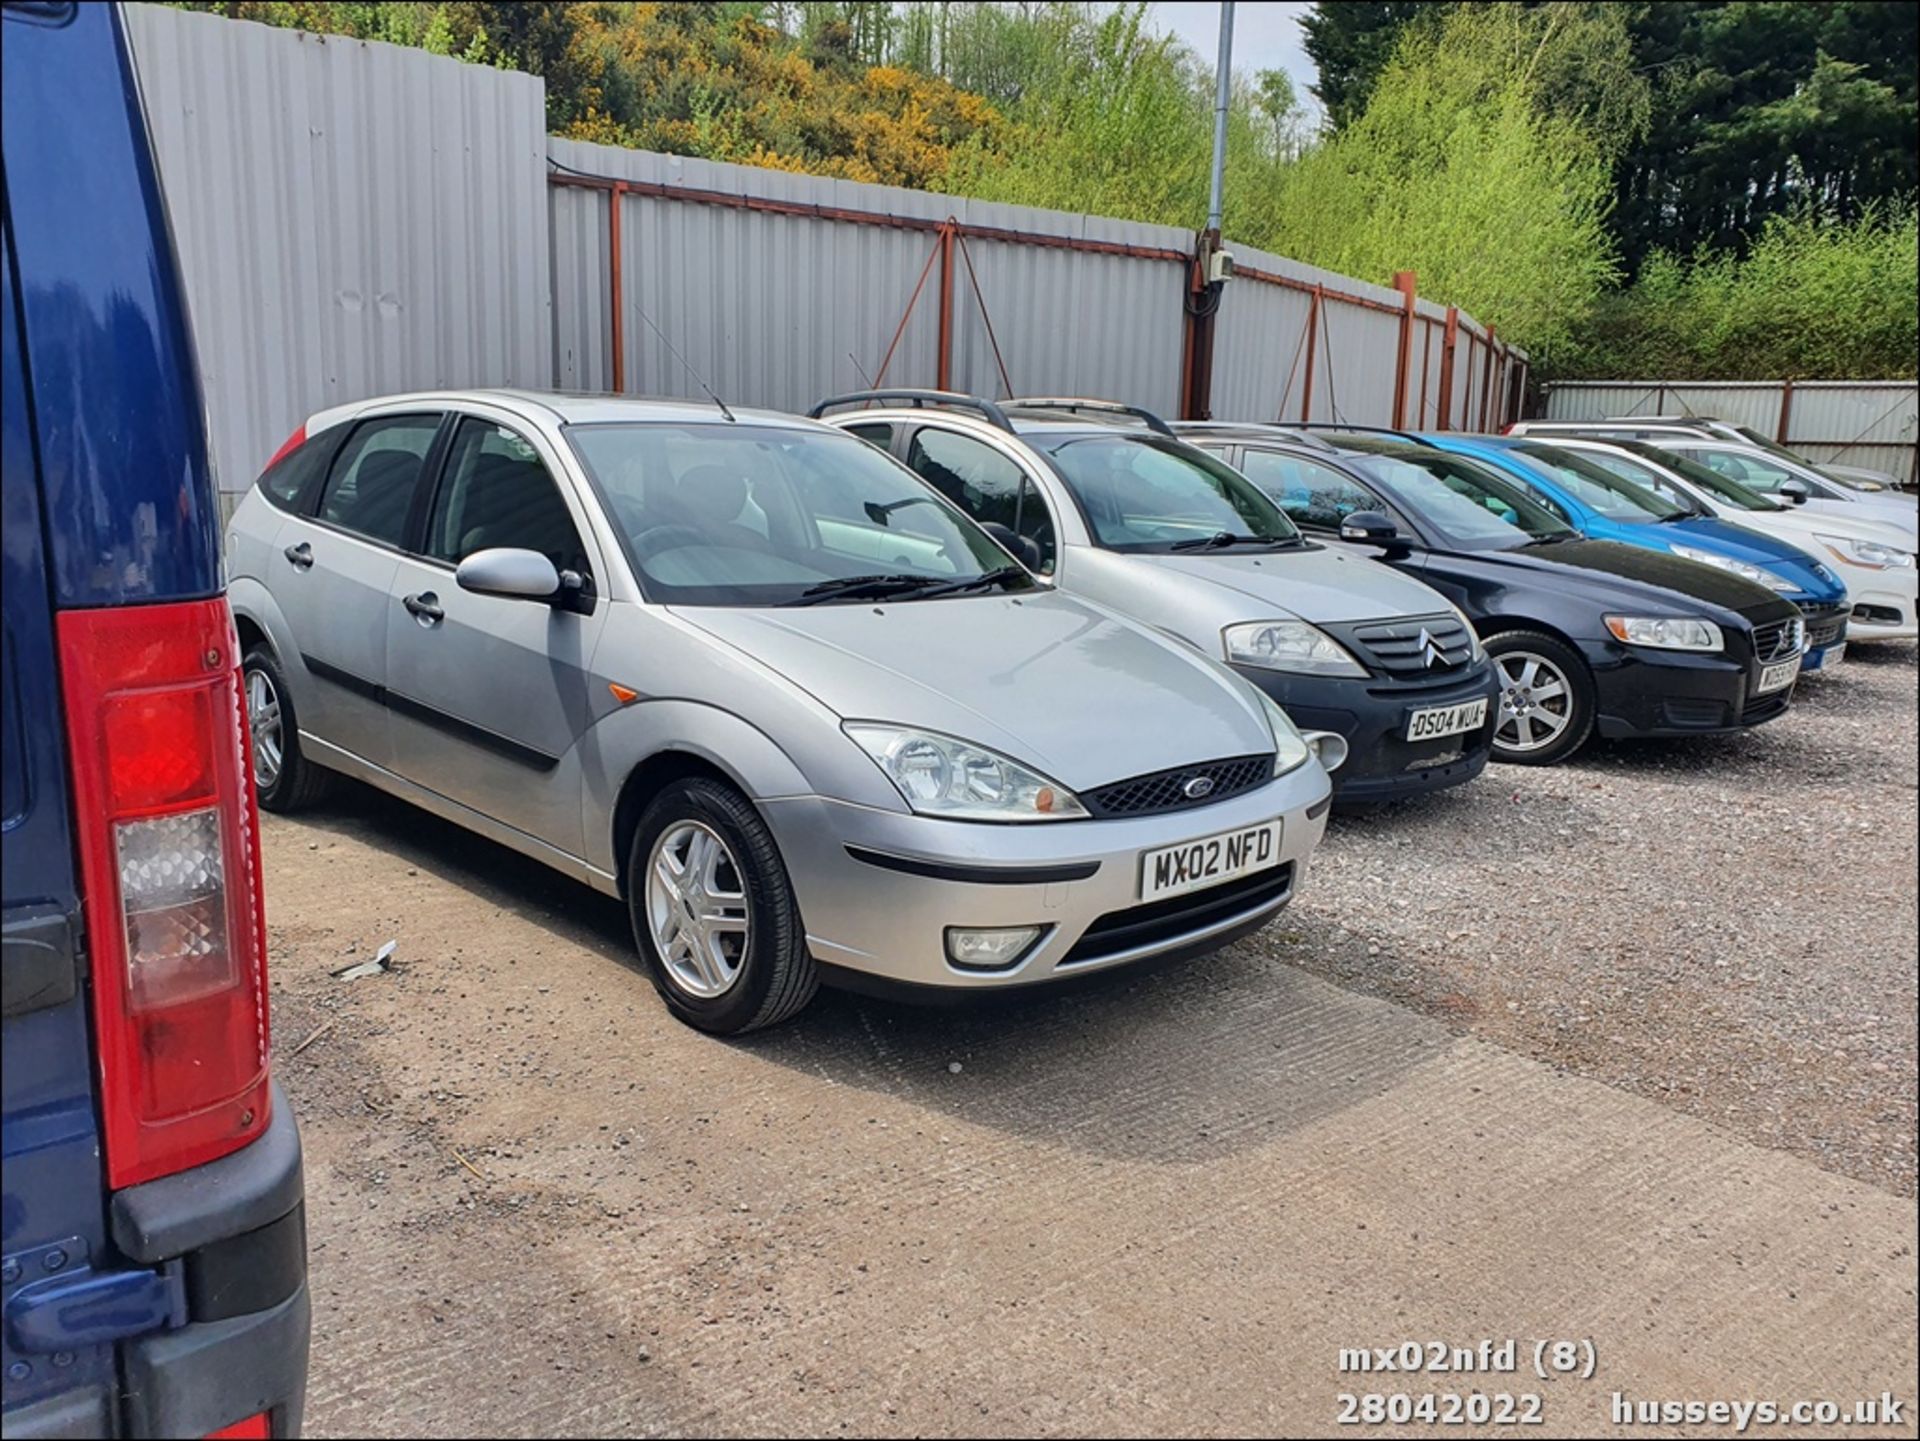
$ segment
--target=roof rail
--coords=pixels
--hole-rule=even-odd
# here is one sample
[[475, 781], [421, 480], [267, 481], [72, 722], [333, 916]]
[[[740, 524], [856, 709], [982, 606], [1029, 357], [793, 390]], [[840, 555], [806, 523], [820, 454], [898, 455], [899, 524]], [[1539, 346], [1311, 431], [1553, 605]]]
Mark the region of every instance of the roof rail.
[[1320, 432], [1374, 434], [1388, 436], [1413, 445], [1428, 445], [1422, 437], [1396, 428], [1332, 422], [1303, 422], [1277, 421], [1272, 424], [1279, 428], [1298, 430], [1304, 433]]
[[1008, 409], [1035, 410], [1041, 409], [1128, 415], [1143, 422], [1150, 430], [1172, 437], [1176, 433], [1159, 415], [1145, 408], [1108, 400], [1080, 397], [1022, 397], [1005, 402]]
[[827, 410], [852, 405], [882, 401], [909, 401], [917, 408], [933, 405], [975, 410], [996, 427], [1011, 433], [1013, 426], [1000, 406], [991, 401], [962, 393], [928, 389], [897, 388], [859, 391], [838, 395], [822, 400], [806, 412], [809, 418], [819, 419]]
[[[1245, 422], [1209, 420], [1205, 421], [1178, 421], [1174, 423], [1174, 431], [1181, 436], [1190, 433], [1216, 433], [1227, 434], [1257, 432], [1283, 427], [1286, 423], [1258, 421]], [[1290, 442], [1312, 450], [1331, 451], [1335, 449], [1325, 438], [1309, 431], [1299, 430], [1285, 438]]]

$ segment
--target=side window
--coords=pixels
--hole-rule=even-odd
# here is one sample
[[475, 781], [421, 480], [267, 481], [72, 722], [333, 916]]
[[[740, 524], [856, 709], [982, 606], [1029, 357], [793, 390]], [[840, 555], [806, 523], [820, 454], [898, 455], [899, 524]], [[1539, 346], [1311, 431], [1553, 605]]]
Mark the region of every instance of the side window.
[[1384, 508], [1380, 499], [1354, 480], [1325, 465], [1293, 455], [1247, 448], [1243, 453], [1241, 470], [1278, 504], [1299, 527], [1335, 531], [1347, 516], [1357, 511]]
[[284, 510], [300, 512], [302, 501], [318, 481], [338, 438], [336, 433], [327, 431], [305, 441], [263, 473], [258, 482], [261, 492], [278, 507]]
[[844, 427], [848, 432], [872, 444], [883, 451], [890, 450], [893, 434], [893, 426], [889, 423], [875, 422]]
[[1511, 476], [1512, 483], [1519, 487], [1528, 497], [1562, 522], [1571, 525], [1571, 517], [1565, 508], [1554, 498], [1525, 478]]
[[1050, 573], [1056, 563], [1056, 538], [1046, 502], [1018, 464], [993, 448], [971, 438], [922, 427], [915, 435], [907, 457], [909, 466], [979, 524], [996, 523], [1034, 542], [1041, 556], [1040, 571]]
[[402, 542], [413, 495], [441, 419], [438, 415], [413, 415], [378, 418], [359, 425], [348, 439], [332, 465], [318, 518], [373, 540], [396, 546]]
[[1624, 480], [1634, 483], [1685, 509], [1695, 509], [1695, 503], [1691, 495], [1664, 475], [1652, 469], [1604, 452], [1582, 452], [1583, 456], [1593, 464]]
[[564, 499], [531, 443], [514, 431], [492, 422], [469, 417], [459, 423], [429, 521], [425, 554], [455, 564], [476, 551], [499, 546], [532, 549], [546, 555], [558, 570], [573, 570], [585, 576], [590, 574], [588, 559]]

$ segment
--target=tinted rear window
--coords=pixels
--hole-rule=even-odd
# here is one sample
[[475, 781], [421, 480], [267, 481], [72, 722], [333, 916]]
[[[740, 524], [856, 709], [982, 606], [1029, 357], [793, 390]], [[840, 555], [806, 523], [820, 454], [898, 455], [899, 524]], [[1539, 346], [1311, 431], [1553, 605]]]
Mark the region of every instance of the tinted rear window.
[[330, 431], [308, 439], [269, 468], [258, 481], [262, 494], [282, 509], [299, 512], [303, 507], [303, 499], [312, 495], [311, 487], [318, 484], [338, 436]]

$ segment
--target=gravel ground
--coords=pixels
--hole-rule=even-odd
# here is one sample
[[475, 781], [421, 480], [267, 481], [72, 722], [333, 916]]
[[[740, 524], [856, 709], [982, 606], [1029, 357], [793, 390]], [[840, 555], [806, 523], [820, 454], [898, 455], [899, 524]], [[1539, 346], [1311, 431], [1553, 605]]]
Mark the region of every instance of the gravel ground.
[[1309, 886], [1289, 915], [1248, 943], [1347, 987], [1418, 1009], [1519, 1052], [1650, 1097], [1827, 1168], [1913, 1196], [1916, 1183], [1916, 651], [1912, 643], [1856, 647], [1832, 674], [1804, 681], [1789, 716], [1749, 734], [1685, 741], [1593, 744], [1569, 765], [1543, 770], [1498, 766], [1470, 786], [1362, 818], [1336, 818]]

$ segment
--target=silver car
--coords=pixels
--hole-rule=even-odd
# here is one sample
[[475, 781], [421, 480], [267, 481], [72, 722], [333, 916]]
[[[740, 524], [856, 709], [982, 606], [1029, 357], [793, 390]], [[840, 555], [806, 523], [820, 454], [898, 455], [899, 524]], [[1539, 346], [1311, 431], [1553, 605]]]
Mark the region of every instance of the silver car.
[[1339, 734], [1350, 755], [1335, 777], [1337, 804], [1369, 806], [1466, 783], [1487, 766], [1496, 719], [1494, 670], [1465, 615], [1430, 587], [1381, 563], [1305, 538], [1270, 497], [1206, 446], [1209, 433], [1185, 438], [1149, 411], [1112, 402], [1071, 398], [991, 401], [939, 391], [865, 391], [824, 401], [812, 413], [889, 451], [977, 521], [1023, 551], [1030, 565], [1064, 590], [1123, 612], [1230, 666], [1309, 729]]
[[243, 647], [256, 782], [269, 810], [311, 802], [336, 772], [358, 777], [628, 901], [638, 948], [667, 1005], [689, 1024], [724, 1034], [770, 1025], [798, 1011], [822, 978], [868, 987], [979, 990], [1037, 984], [1138, 960], [1211, 950], [1262, 925], [1293, 897], [1324, 829], [1331, 785], [1319, 751], [1274, 705], [1219, 664], [1031, 577], [999, 544], [905, 468], [843, 432], [792, 417], [658, 402], [478, 390], [403, 396], [322, 412], [296, 434], [237, 508], [228, 535], [229, 593]]

